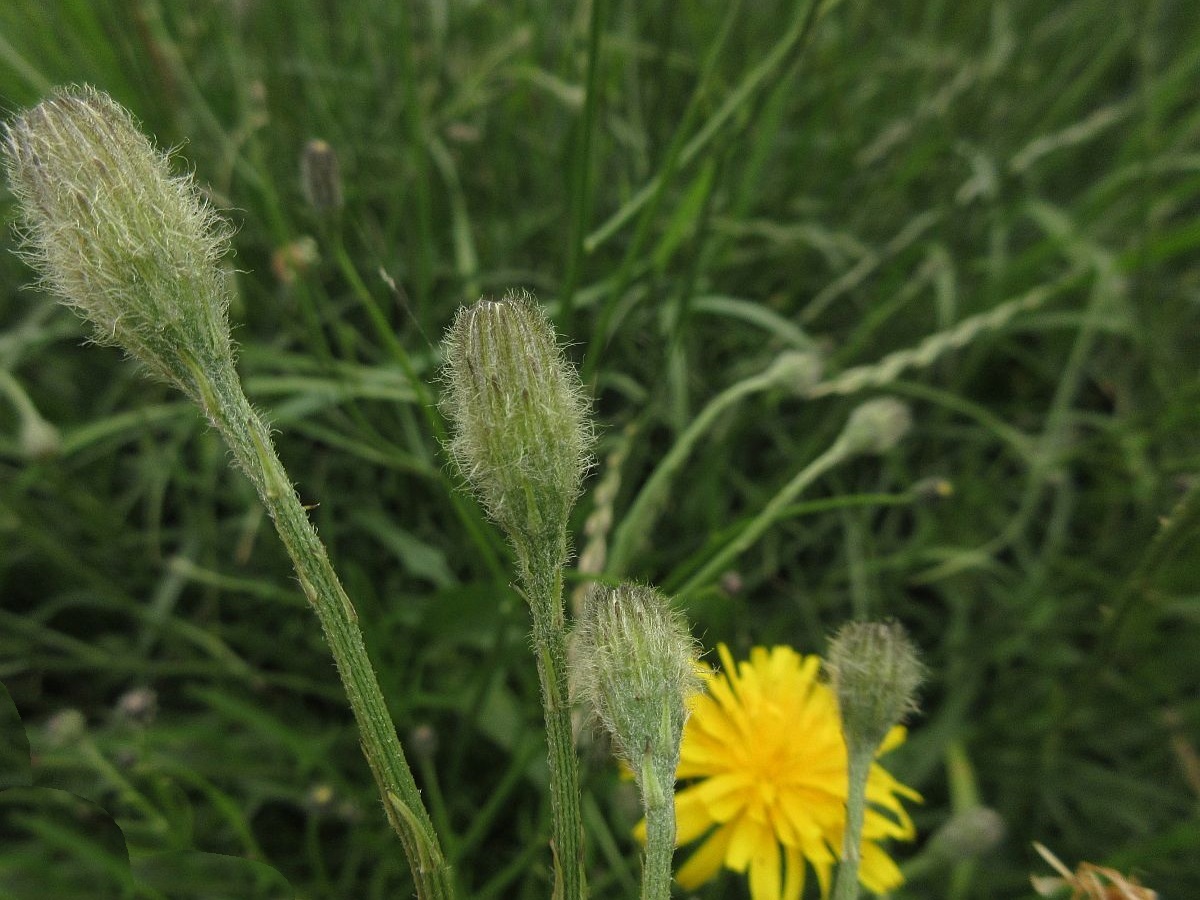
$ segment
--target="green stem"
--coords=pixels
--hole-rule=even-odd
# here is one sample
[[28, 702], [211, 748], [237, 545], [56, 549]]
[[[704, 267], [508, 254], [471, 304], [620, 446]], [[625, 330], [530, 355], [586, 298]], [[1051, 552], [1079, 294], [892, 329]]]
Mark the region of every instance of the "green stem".
[[645, 542], [666, 499], [672, 481], [700, 439], [724, 411], [749, 395], [769, 388], [779, 382], [776, 372], [770, 369], [735, 384], [713, 398], [686, 428], [643, 486], [616, 530], [606, 569], [607, 573], [614, 576], [622, 575], [631, 557]]
[[585, 100], [582, 115], [573, 143], [571, 164], [570, 227], [566, 272], [561, 293], [560, 326], [563, 333], [571, 333], [575, 291], [578, 285], [584, 255], [583, 242], [590, 209], [589, 196], [591, 161], [601, 82], [599, 61], [600, 55], [600, 39], [603, 32], [607, 3], [603, 0], [592, 0], [589, 29]]
[[672, 875], [672, 865], [676, 836], [676, 819], [674, 805], [674, 772], [664, 779], [654, 773], [654, 766], [647, 760], [644, 771], [655, 782], [643, 784], [643, 800], [647, 829], [647, 839], [643, 865], [642, 900], [669, 900]]
[[875, 747], [862, 748], [850, 748], [848, 752], [848, 794], [846, 808], [846, 820], [841, 859], [832, 900], [855, 900], [859, 895], [859, 872], [862, 836], [866, 806], [866, 788]]
[[737, 536], [711, 557], [705, 565], [674, 593], [684, 597], [704, 586], [719, 574], [738, 556], [753, 545], [784, 513], [787, 507], [810, 485], [822, 475], [851, 455], [845, 442], [839, 439], [827, 450], [794, 476], [762, 509]]
[[325, 550], [274, 449], [268, 428], [248, 402], [233, 370], [217, 370], [209, 377], [197, 367], [194, 372], [196, 386], [206, 413], [225, 438], [235, 458], [255, 486], [292, 561], [301, 586], [320, 621], [358, 725], [362, 748], [375, 778], [390, 823], [401, 839], [421, 900], [450, 900], [453, 896], [451, 874], [398, 739], [394, 725], [365, 648], [355, 609], [339, 582]]
[[521, 553], [521, 582], [531, 609], [533, 624], [533, 641], [541, 690], [547, 735], [551, 799], [553, 842], [556, 861], [556, 883], [554, 897], [563, 900], [582, 900], [587, 896], [579, 774], [571, 721], [567, 675], [566, 632], [562, 591], [562, 568], [566, 558], [566, 537], [564, 528], [556, 540], [545, 542], [543, 554]]

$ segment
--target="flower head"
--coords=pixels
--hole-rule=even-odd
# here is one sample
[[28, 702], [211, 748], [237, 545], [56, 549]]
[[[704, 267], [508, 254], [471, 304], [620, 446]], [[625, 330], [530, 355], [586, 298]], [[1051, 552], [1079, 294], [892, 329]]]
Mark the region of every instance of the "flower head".
[[18, 115], [7, 127], [2, 147], [10, 183], [23, 215], [25, 252], [43, 274], [44, 285], [93, 324], [96, 343], [119, 345], [155, 375], [177, 385], [195, 399], [200, 399], [202, 374], [218, 368], [232, 372], [233, 350], [226, 312], [230, 288], [217, 262], [227, 248], [229, 226], [210, 209], [189, 175], [172, 175], [169, 159], [141, 132], [133, 116], [106, 94], [86, 87], [61, 90], [39, 105]]
[[[718, 645], [724, 671], [706, 676], [707, 692], [691, 699], [692, 714], [685, 728], [677, 778], [697, 780], [676, 794], [679, 844], [706, 838], [677, 873], [677, 881], [688, 890], [714, 877], [722, 867], [748, 874], [753, 900], [797, 899], [803, 894], [806, 862], [815, 869], [823, 895], [827, 895], [844, 828], [847, 793], [847, 754], [834, 691], [819, 678], [820, 658], [800, 655], [789, 647], [753, 648], [750, 659], [735, 666], [727, 647]], [[901, 804], [901, 797], [919, 801], [920, 795], [874, 763], [869, 775], [860, 879], [865, 888], [880, 894], [901, 884], [900, 870], [878, 843], [888, 838], [913, 840], [916, 828]], [[898, 726], [890, 730], [880, 749], [881, 755], [904, 741], [905, 730]]]
[[565, 533], [567, 519], [590, 463], [592, 437], [589, 410], [577, 372], [567, 361], [550, 321], [528, 294], [510, 294], [500, 301], [485, 300], [460, 310], [444, 341], [446, 390], [443, 405], [455, 433], [448, 447], [466, 480], [473, 486], [493, 519], [504, 528], [520, 554], [531, 554]]
[[681, 735], [687, 716], [687, 698], [699, 689], [695, 644], [685, 620], [666, 597], [651, 587], [625, 582], [615, 588], [594, 585], [585, 598], [584, 607], [576, 627], [577, 649], [573, 691], [613, 738], [616, 754], [631, 767], [644, 793], [649, 788], [648, 777], [671, 786], [678, 765]]
[[905, 714], [916, 710], [916, 692], [925, 672], [916, 651], [901, 625], [895, 622], [849, 622], [841, 628], [830, 644], [826, 666], [831, 676], [831, 683], [838, 700], [848, 747], [852, 753], [860, 747], [865, 754], [873, 753], [893, 726], [901, 722]]

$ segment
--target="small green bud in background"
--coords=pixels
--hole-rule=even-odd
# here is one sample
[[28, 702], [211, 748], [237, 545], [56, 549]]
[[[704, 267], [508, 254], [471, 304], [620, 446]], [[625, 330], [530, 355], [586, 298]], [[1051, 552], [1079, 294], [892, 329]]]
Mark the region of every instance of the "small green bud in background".
[[58, 429], [43, 417], [20, 383], [10, 373], [0, 369], [0, 394], [6, 395], [18, 418], [17, 446], [21, 454], [28, 460], [45, 460], [56, 456], [62, 451], [62, 439]]
[[795, 396], [803, 396], [820, 381], [825, 367], [821, 355], [814, 351], [801, 351], [789, 350], [780, 354], [766, 371], [765, 376], [779, 386]]
[[547, 541], [557, 545], [590, 463], [592, 437], [588, 407], [577, 372], [565, 359], [550, 321], [527, 294], [511, 294], [499, 301], [484, 301], [460, 310], [444, 341], [446, 394], [442, 405], [455, 430], [449, 449], [466, 480], [470, 483], [495, 521], [502, 526], [523, 556], [536, 553]]
[[301, 161], [301, 181], [306, 200], [319, 215], [339, 211], [343, 204], [342, 183], [338, 158], [332, 147], [325, 140], [313, 139], [305, 145]]
[[864, 403], [855, 409], [849, 417], [839, 440], [844, 444], [848, 452], [858, 454], [884, 454], [898, 444], [912, 427], [911, 413], [907, 405], [893, 398], [878, 398]]
[[931, 837], [924, 851], [936, 859], [949, 863], [956, 863], [971, 860], [990, 852], [1003, 840], [1006, 832], [1006, 822], [996, 810], [982, 806], [974, 806], [956, 813]]
[[827, 660], [833, 686], [837, 696], [847, 743], [852, 753], [857, 748], [868, 749], [873, 753], [891, 728], [902, 721], [906, 714], [916, 710], [916, 692], [924, 676], [924, 668], [915, 649], [899, 623], [851, 622], [841, 628], [830, 644]]
[[616, 754], [630, 765], [642, 786], [644, 763], [648, 756], [673, 782], [683, 727], [687, 717], [687, 698], [702, 687], [696, 672], [697, 650], [683, 615], [671, 607], [667, 598], [651, 587], [627, 583], [616, 588], [593, 586], [585, 598], [576, 636], [573, 692], [611, 735]]
[[54, 458], [62, 452], [62, 438], [59, 429], [41, 417], [22, 418], [18, 435], [18, 446], [23, 456], [30, 460], [44, 460]]
[[175, 384], [198, 401], [206, 394], [201, 373], [232, 366], [233, 352], [227, 319], [228, 287], [216, 261], [226, 250], [229, 228], [200, 197], [189, 175], [172, 176], [168, 159], [139, 130], [133, 117], [106, 94], [87, 87], [67, 89], [20, 115], [7, 128], [4, 141], [8, 177], [24, 218], [26, 255], [41, 273], [46, 286], [93, 324], [96, 343], [120, 346], [157, 376]]
[[45, 722], [45, 733], [47, 744], [51, 747], [56, 749], [76, 745], [87, 736], [87, 724], [85, 716], [79, 710], [71, 708], [58, 711]]

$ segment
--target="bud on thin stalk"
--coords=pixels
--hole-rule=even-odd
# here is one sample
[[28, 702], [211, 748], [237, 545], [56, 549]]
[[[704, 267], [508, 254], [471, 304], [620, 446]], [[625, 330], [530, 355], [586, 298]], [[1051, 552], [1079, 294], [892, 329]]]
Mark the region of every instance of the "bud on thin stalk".
[[738, 555], [753, 545], [799, 496], [817, 479], [836, 466], [860, 454], [882, 454], [893, 448], [904, 436], [911, 426], [911, 414], [906, 404], [891, 398], [869, 400], [853, 410], [838, 438], [819, 456], [803, 467], [787, 484], [783, 486], [734, 538], [705, 562], [677, 592], [684, 597], [696, 589], [708, 584], [730, 565]]
[[226, 311], [229, 290], [217, 261], [226, 248], [228, 228], [200, 198], [189, 177], [171, 176], [169, 162], [138, 129], [131, 115], [107, 96], [87, 87], [63, 91], [13, 120], [4, 139], [8, 174], [25, 220], [27, 255], [43, 274], [43, 283], [94, 325], [96, 342], [120, 346], [155, 375], [177, 385], [204, 409], [257, 489], [292, 560], [303, 589], [322, 624], [359, 727], [364, 752], [374, 774], [390, 821], [404, 845], [420, 898], [446, 900], [453, 895], [449, 871], [398, 740], [366, 651], [354, 611], [276, 453], [267, 426], [246, 400], [236, 373]]
[[854, 900], [858, 894], [859, 857], [866, 803], [866, 786], [874, 756], [890, 730], [902, 721], [905, 715], [916, 710], [916, 692], [924, 676], [924, 668], [912, 643], [899, 623], [853, 622], [843, 626], [829, 646], [828, 667], [842, 720], [848, 760], [848, 793], [845, 830], [841, 860], [833, 900]]
[[342, 183], [338, 158], [330, 144], [320, 139], [312, 139], [305, 145], [301, 161], [301, 181], [305, 197], [316, 213], [323, 214], [337, 213], [343, 205]]
[[647, 842], [643, 871], [643, 900], [668, 900], [675, 835], [674, 787], [683, 729], [688, 715], [687, 698], [701, 688], [695, 669], [697, 658], [695, 643], [681, 614], [671, 608], [669, 601], [653, 588], [625, 583], [615, 589], [596, 586], [587, 595], [577, 631], [575, 683], [576, 694], [611, 735], [615, 752], [632, 770], [641, 793], [646, 820]]
[[491, 517], [504, 529], [517, 554], [521, 587], [531, 609], [535, 656], [538, 668], [549, 745], [552, 811], [558, 882], [563, 900], [578, 900], [586, 894], [578, 768], [571, 727], [566, 670], [566, 635], [561, 573], [568, 557], [567, 522], [590, 462], [591, 426], [579, 376], [565, 359], [550, 322], [528, 295], [521, 293], [461, 310], [444, 339], [446, 392], [442, 406], [454, 429], [449, 451]]

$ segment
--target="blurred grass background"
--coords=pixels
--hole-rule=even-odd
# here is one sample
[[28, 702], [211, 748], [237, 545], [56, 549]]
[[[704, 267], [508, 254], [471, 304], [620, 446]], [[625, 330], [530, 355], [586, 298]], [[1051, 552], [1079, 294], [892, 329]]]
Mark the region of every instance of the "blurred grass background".
[[[915, 811], [923, 842], [957, 810], [981, 801], [1004, 816], [1007, 839], [974, 864], [919, 867], [897, 898], [1028, 898], [1037, 839], [1071, 865], [1083, 859], [1133, 872], [1168, 898], [1200, 893], [1200, 582], [1198, 578], [1200, 239], [1200, 18], [1187, 0], [946, 3], [627, 3], [197, 0], [14, 0], [0, 5], [0, 103], [9, 115], [65, 83], [91, 82], [132, 109], [236, 224], [234, 321], [248, 393], [276, 425], [282, 455], [357, 605], [373, 659], [468, 897], [547, 897], [551, 880], [540, 713], [522, 603], [510, 587], [508, 551], [449, 473], [437, 436], [436, 342], [459, 304], [512, 287], [531, 288], [553, 313], [597, 401], [601, 462], [578, 509], [577, 546], [605, 539], [604, 514], [618, 527], [638, 488], [711, 399], [795, 349], [824, 355], [826, 380], [804, 394], [778, 386], [750, 389], [712, 421], [682, 465], [652, 531], [619, 562], [624, 574], [678, 590], [705, 646], [786, 643], [811, 653], [849, 616], [898, 617], [922, 646], [933, 673], [910, 740], [888, 766], [927, 798]], [[34, 288], [7, 229], [0, 261], [0, 673], [6, 761], [0, 798], [0, 897], [404, 897], [412, 887], [380, 810], [327, 649], [254, 496], [196, 410], [110, 351], [82, 346], [83, 326]], [[882, 393], [911, 402], [917, 428], [886, 460], [857, 459], [821, 479], [719, 577], [694, 578], [834, 436], [855, 404]], [[589, 760], [585, 801], [595, 896], [636, 896], [632, 799], [599, 752]], [[317, 214], [301, 192], [300, 155], [312, 138], [327, 140], [340, 158], [346, 204], [338, 216]], [[744, 880], [728, 874], [698, 896], [745, 897]], [[4, 188], [0, 219], [15, 218]]]

